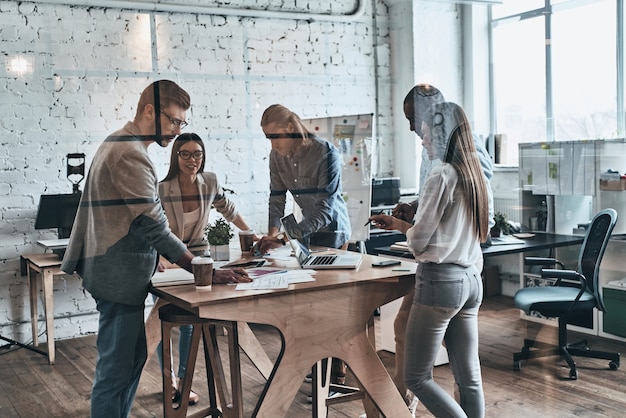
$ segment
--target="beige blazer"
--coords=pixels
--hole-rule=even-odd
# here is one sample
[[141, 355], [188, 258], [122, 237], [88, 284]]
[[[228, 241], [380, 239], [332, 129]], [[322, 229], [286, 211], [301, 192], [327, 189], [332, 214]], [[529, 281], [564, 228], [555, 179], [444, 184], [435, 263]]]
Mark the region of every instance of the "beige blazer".
[[[186, 244], [190, 246], [203, 245], [207, 244], [204, 232], [207, 224], [211, 206], [215, 207], [227, 221], [232, 222], [237, 215], [237, 213], [234, 203], [225, 196], [224, 191], [218, 181], [215, 173], [210, 172], [198, 173], [197, 180], [198, 198], [200, 201], [200, 220], [193, 228], [190, 241]], [[165, 213], [172, 231], [177, 237], [182, 238], [184, 235], [184, 230], [183, 209], [180, 186], [177, 178], [166, 181], [159, 182], [159, 193]]]

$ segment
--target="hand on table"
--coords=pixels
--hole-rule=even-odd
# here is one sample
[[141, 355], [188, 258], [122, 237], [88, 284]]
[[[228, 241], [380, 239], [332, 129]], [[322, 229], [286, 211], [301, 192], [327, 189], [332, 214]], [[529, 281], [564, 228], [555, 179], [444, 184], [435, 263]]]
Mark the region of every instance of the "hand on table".
[[278, 238], [270, 236], [262, 236], [256, 243], [251, 250], [250, 254], [255, 256], [262, 255], [266, 254], [269, 250], [281, 247], [284, 245]]
[[248, 275], [246, 271], [242, 269], [225, 269], [223, 270], [219, 269], [214, 270], [213, 282], [218, 284], [229, 283], [242, 283], [251, 282], [252, 280]]

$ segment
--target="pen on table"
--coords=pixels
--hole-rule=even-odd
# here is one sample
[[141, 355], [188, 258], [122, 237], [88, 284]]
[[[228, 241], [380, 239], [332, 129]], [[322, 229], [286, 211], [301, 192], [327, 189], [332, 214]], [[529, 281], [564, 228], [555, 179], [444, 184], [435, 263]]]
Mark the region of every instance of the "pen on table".
[[408, 268], [393, 268], [392, 271], [410, 271], [410, 269]]
[[[372, 221], [370, 218], [367, 223], [364, 226], [364, 227], [370, 225]], [[380, 210], [379, 212], [374, 215], [379, 215], [383, 214], [384, 210]]]

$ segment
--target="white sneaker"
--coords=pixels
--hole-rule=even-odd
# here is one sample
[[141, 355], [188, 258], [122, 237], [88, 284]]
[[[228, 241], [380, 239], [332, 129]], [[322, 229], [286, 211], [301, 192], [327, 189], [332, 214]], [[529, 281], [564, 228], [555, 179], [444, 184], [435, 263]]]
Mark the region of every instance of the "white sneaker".
[[[415, 418], [416, 409], [419, 401], [417, 397], [409, 390], [407, 390], [407, 391], [404, 398], [412, 417]], [[359, 418], [367, 418], [367, 415], [368, 414], [364, 413], [360, 415], [359, 414]]]
[[412, 416], [413, 417], [415, 417], [416, 409], [418, 405], [419, 400], [417, 396], [407, 389], [407, 390], [405, 394], [405, 401]]

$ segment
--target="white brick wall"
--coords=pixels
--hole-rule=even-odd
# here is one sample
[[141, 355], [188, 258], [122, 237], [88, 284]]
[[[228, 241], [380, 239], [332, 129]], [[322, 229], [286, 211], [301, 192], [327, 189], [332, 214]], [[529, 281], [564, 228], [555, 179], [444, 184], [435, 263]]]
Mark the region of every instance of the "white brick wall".
[[[71, 152], [85, 152], [87, 168], [103, 137], [133, 118], [138, 96], [145, 86], [160, 77], [174, 80], [191, 93], [192, 103], [187, 130], [201, 134], [208, 148], [207, 168], [216, 172], [224, 185], [238, 192], [233, 198], [250, 224], [258, 231], [266, 231], [268, 184], [268, 145], [259, 127], [260, 114], [269, 104], [282, 103], [297, 112], [302, 118], [376, 112], [375, 76], [379, 82], [380, 129], [389, 131], [389, 61], [387, 9], [382, 0], [377, 3], [379, 68], [375, 68], [371, 1], [367, 3], [364, 16], [343, 22], [309, 22], [284, 19], [260, 19], [174, 13], [155, 13], [156, 33], [150, 33], [150, 13], [0, 0], [0, 35], [3, 64], [0, 68], [0, 296], [0, 335], [26, 342], [30, 340], [28, 293], [25, 279], [19, 276], [19, 254], [42, 251], [35, 244], [38, 239], [56, 237], [53, 231], [34, 231], [34, 218], [41, 193], [70, 193], [72, 184], [65, 178], [66, 155]], [[54, 280], [55, 328], [56, 338], [69, 338], [97, 331], [93, 299], [82, 291], [80, 279], [68, 276]], [[355, 1], [289, 2], [274, 0], [257, 3], [299, 12], [346, 13], [354, 8]], [[167, 171], [169, 151], [150, 147], [161, 176]], [[31, 73], [17, 74], [9, 70], [10, 60], [21, 57], [32, 63]], [[228, 1], [228, 7], [256, 6], [257, 0]], [[393, 171], [388, 155], [383, 157], [381, 172]], [[156, 49], [151, 48], [152, 38], [156, 40]], [[188, 0], [189, 5], [201, 2]]]

